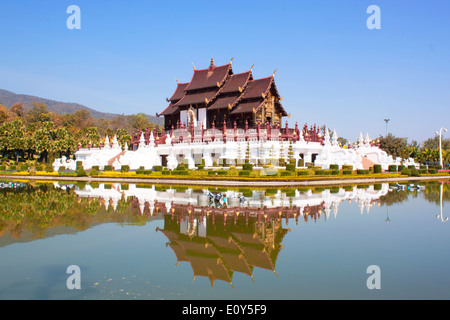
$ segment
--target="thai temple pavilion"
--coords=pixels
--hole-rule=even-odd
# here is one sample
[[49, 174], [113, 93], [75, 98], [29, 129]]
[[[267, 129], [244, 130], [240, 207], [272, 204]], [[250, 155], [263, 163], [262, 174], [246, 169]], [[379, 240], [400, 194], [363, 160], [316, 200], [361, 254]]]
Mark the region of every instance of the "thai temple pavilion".
[[164, 111], [156, 115], [165, 117], [165, 130], [170, 130], [174, 127], [187, 126], [192, 124], [196, 127], [201, 125], [205, 129], [222, 127], [224, 124], [229, 128], [235, 127], [239, 128], [252, 127], [258, 123], [262, 125], [281, 126], [283, 117], [288, 115], [281, 105], [282, 98], [279, 94], [274, 81], [275, 72], [269, 77], [254, 80], [252, 73], [253, 66], [249, 71], [235, 74], [232, 69], [232, 60], [228, 64], [216, 67], [212, 58], [210, 65], [207, 69], [194, 69], [194, 73], [190, 82], [182, 83], [178, 82], [174, 94], [166, 101], [170, 103]]
[[274, 73], [267, 78], [253, 79], [252, 68], [248, 71], [235, 74], [232, 69], [232, 62], [216, 67], [212, 58], [208, 69], [195, 70], [190, 82], [178, 83], [172, 96], [167, 100], [169, 104], [159, 116], [164, 116], [165, 123], [164, 130], [150, 129], [132, 131], [130, 144], [120, 145], [116, 136], [110, 141], [108, 136], [98, 147], [80, 148], [75, 154], [76, 160], [63, 158], [56, 159], [53, 164], [54, 171], [62, 167], [76, 170], [76, 161], [81, 161], [85, 170], [89, 170], [94, 166], [99, 166], [101, 171], [108, 165], [119, 171], [122, 166], [128, 166], [130, 170], [146, 169], [151, 170], [156, 166], [161, 166], [173, 171], [180, 163], [193, 170], [200, 164], [207, 170], [233, 166], [239, 169], [246, 160], [260, 170], [270, 167], [285, 170], [285, 163], [294, 163], [296, 168], [304, 168], [311, 164], [327, 169], [333, 164], [341, 168], [345, 165], [350, 165], [355, 169], [368, 169], [375, 164], [381, 164], [385, 171], [391, 164], [415, 165], [414, 159], [394, 159], [376, 145], [367, 134], [365, 141], [361, 132], [358, 145], [353, 148], [343, 148], [339, 143], [336, 129], [332, 133], [327, 129], [322, 133], [318, 125], [300, 127], [297, 123], [290, 127], [287, 120], [282, 118], [289, 116], [281, 104], [282, 99], [275, 84]]

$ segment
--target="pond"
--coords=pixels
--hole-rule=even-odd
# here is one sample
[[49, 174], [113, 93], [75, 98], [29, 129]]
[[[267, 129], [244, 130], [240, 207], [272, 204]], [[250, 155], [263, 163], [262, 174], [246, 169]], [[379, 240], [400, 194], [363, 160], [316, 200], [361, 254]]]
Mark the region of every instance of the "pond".
[[118, 299], [175, 300], [255, 299], [276, 300], [309, 299], [450, 299], [449, 254], [450, 224], [447, 220], [450, 197], [450, 181], [433, 181], [402, 184], [347, 185], [328, 187], [279, 188], [222, 188], [135, 184], [2, 181], [0, 187], [0, 299], [46, 299], [89, 300]]

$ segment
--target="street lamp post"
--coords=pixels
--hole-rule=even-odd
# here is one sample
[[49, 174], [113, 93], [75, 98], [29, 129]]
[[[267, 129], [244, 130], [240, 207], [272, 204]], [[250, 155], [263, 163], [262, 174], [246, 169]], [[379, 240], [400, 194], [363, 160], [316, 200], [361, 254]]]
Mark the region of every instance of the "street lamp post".
[[445, 128], [441, 128], [439, 132], [436, 131], [435, 134], [438, 135], [439, 135], [439, 150], [440, 164], [442, 170], [443, 168], [442, 151], [442, 131], [447, 132], [447, 129]]
[[386, 137], [388, 135], [388, 131], [387, 129], [388, 121], [389, 123], [390, 119], [384, 119], [384, 120], [386, 123]]

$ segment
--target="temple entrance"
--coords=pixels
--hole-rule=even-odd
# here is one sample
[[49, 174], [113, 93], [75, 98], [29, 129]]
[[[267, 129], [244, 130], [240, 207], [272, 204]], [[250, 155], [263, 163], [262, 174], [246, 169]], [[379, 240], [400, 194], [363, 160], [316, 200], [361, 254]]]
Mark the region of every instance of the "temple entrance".
[[161, 155], [161, 163], [163, 167], [167, 167], [167, 157], [169, 156], [165, 155]]
[[196, 117], [196, 113], [194, 109], [192, 108], [190, 108], [187, 112], [187, 117], [188, 125], [192, 123], [193, 123], [195, 127], [197, 124]]

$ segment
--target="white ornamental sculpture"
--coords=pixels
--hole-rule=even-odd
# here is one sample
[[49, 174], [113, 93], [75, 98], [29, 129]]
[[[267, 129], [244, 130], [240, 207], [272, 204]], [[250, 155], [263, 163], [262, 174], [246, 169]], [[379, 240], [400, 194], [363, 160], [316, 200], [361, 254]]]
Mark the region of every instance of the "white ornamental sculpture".
[[155, 145], [155, 139], [153, 133], [153, 131], [152, 131], [150, 136], [149, 143], [149, 147], [154, 147]]
[[364, 146], [364, 141], [363, 136], [361, 131], [359, 139], [359, 148], [363, 148]]
[[189, 169], [195, 169], [195, 162], [193, 158], [190, 149], [186, 154], [184, 160], [185, 164], [187, 161], [187, 164]]
[[303, 134], [303, 130], [300, 130], [299, 133], [299, 142], [305, 142]]
[[208, 149], [207, 148], [204, 152], [203, 158], [204, 160], [205, 166], [206, 168], [214, 166], [213, 165], [213, 160], [211, 156], [210, 150]]
[[176, 160], [176, 156], [174, 154], [173, 150], [172, 150], [167, 158], [167, 167], [170, 171], [171, 170], [175, 169], [178, 165], [178, 161]]
[[336, 134], [336, 130], [334, 130], [332, 140], [332, 146], [336, 147], [339, 146], [338, 137], [337, 132]]
[[144, 134], [142, 131], [139, 144], [139, 148], [144, 148], [145, 146], [145, 139]]
[[170, 134], [166, 136], [166, 140], [165, 141], [166, 145], [171, 145], [172, 141], [172, 137], [170, 135]]
[[105, 141], [104, 147], [105, 149], [109, 149], [111, 148], [109, 138], [110, 137], [106, 136]]
[[120, 149], [120, 146], [117, 139], [117, 137], [115, 134], [112, 144], [112, 149]]
[[329, 131], [326, 129], [325, 129], [324, 144], [325, 147], [329, 147], [330, 145], [330, 138]]
[[368, 133], [367, 132], [365, 142], [365, 146], [366, 148], [370, 148], [371, 147], [370, 142], [370, 138]]

